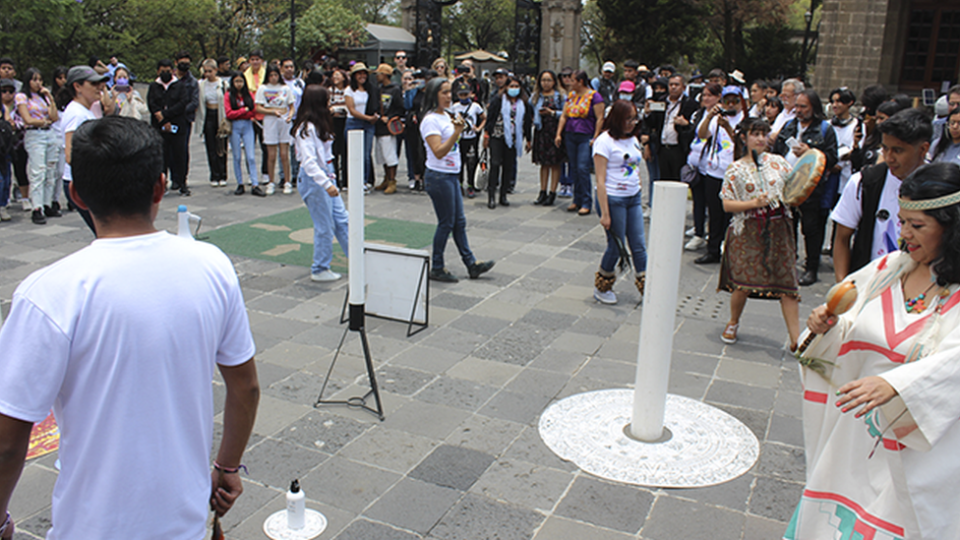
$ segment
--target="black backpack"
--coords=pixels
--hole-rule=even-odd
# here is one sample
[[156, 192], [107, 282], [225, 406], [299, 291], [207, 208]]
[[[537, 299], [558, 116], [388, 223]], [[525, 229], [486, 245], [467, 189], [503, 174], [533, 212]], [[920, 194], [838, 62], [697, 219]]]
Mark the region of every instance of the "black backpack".
[[5, 160], [8, 155], [12, 152], [18, 141], [18, 137], [16, 131], [10, 123], [1, 117], [0, 118], [0, 161]]

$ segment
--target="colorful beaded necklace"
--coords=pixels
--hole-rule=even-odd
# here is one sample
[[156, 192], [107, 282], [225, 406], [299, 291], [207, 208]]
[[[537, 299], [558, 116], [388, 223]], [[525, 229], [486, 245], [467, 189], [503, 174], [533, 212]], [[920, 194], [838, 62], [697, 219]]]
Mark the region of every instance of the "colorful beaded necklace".
[[936, 282], [934, 282], [923, 292], [919, 295], [905, 301], [905, 306], [907, 313], [920, 313], [926, 310], [925, 300], [927, 293], [936, 286]]

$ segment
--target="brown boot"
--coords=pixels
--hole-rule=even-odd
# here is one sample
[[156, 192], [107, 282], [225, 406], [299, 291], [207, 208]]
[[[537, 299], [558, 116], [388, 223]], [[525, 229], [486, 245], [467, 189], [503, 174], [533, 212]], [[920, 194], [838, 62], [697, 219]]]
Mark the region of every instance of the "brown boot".
[[386, 174], [382, 182], [374, 188], [375, 190], [380, 191], [384, 191], [389, 185], [389, 178]]
[[645, 284], [645, 272], [640, 272], [642, 273], [637, 274], [635, 278], [635, 284], [641, 296], [643, 296], [644, 292]]
[[599, 270], [595, 276], [595, 283], [594, 298], [601, 303], [613, 305], [617, 303], [616, 295], [613, 293], [612, 288], [616, 280], [616, 275], [613, 273], [609, 273]]
[[386, 186], [383, 190], [384, 194], [392, 194], [396, 192], [396, 182], [395, 180], [391, 180], [389, 181], [388, 181]]

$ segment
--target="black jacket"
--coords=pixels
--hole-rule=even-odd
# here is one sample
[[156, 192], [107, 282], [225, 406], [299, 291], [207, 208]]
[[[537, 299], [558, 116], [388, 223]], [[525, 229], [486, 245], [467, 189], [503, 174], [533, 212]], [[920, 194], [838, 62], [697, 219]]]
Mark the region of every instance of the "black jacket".
[[[815, 119], [810, 127], [806, 129], [798, 140], [803, 143], [824, 153], [826, 161], [823, 175], [819, 183], [807, 201], [819, 201], [828, 184], [827, 179], [832, 168], [838, 162], [838, 145], [835, 132], [829, 122], [824, 119], [818, 123]], [[785, 156], [791, 151], [785, 142], [792, 137], [796, 138], [799, 128], [799, 119], [795, 118], [785, 124], [779, 133], [773, 149], [774, 153]]]
[[[181, 129], [186, 127], [189, 123], [186, 113], [186, 106], [189, 101], [189, 96], [184, 98], [186, 85], [179, 85], [175, 82], [171, 84], [165, 89], [162, 84], [154, 80], [149, 87], [147, 97], [147, 103], [151, 116], [151, 125], [158, 128], [169, 122]], [[158, 121], [154, 115], [157, 111], [162, 113], [162, 120]]]
[[[683, 94], [680, 99], [680, 108], [677, 114], [692, 122], [688, 126], [676, 126], [675, 128], [678, 134], [678, 143], [684, 153], [689, 152], [689, 148], [695, 136], [695, 127], [691, 120], [695, 112], [700, 108], [698, 103], [694, 100]], [[654, 151], [660, 148], [663, 126], [666, 116], [666, 111], [662, 112], [653, 112], [644, 118], [643, 122], [642, 133], [650, 137], [650, 143]], [[671, 105], [668, 98], [666, 102], [668, 108]]]
[[[494, 127], [501, 114], [502, 98], [499, 94], [495, 94], [491, 99], [487, 107], [487, 121], [484, 130], [487, 135], [492, 134]], [[522, 130], [523, 138], [527, 141], [532, 141], [533, 107], [529, 102], [523, 100], [524, 106], [524, 116], [522, 124]]]

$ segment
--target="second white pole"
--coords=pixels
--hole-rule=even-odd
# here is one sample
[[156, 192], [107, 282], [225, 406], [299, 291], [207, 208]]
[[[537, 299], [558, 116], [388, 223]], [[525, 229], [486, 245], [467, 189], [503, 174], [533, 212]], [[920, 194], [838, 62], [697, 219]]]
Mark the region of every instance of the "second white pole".
[[659, 181], [654, 184], [654, 199], [656, 203], [652, 210], [648, 248], [648, 260], [638, 349], [633, 411], [630, 432], [638, 440], [651, 442], [662, 438], [671, 359], [679, 281], [686, 203], [688, 186], [684, 183], [673, 181]]
[[348, 206], [349, 246], [348, 251], [349, 259], [348, 263], [349, 273], [349, 303], [354, 306], [360, 306], [365, 304], [364, 232], [364, 163], [363, 140], [364, 134], [362, 130], [350, 130], [347, 137], [348, 154]]

